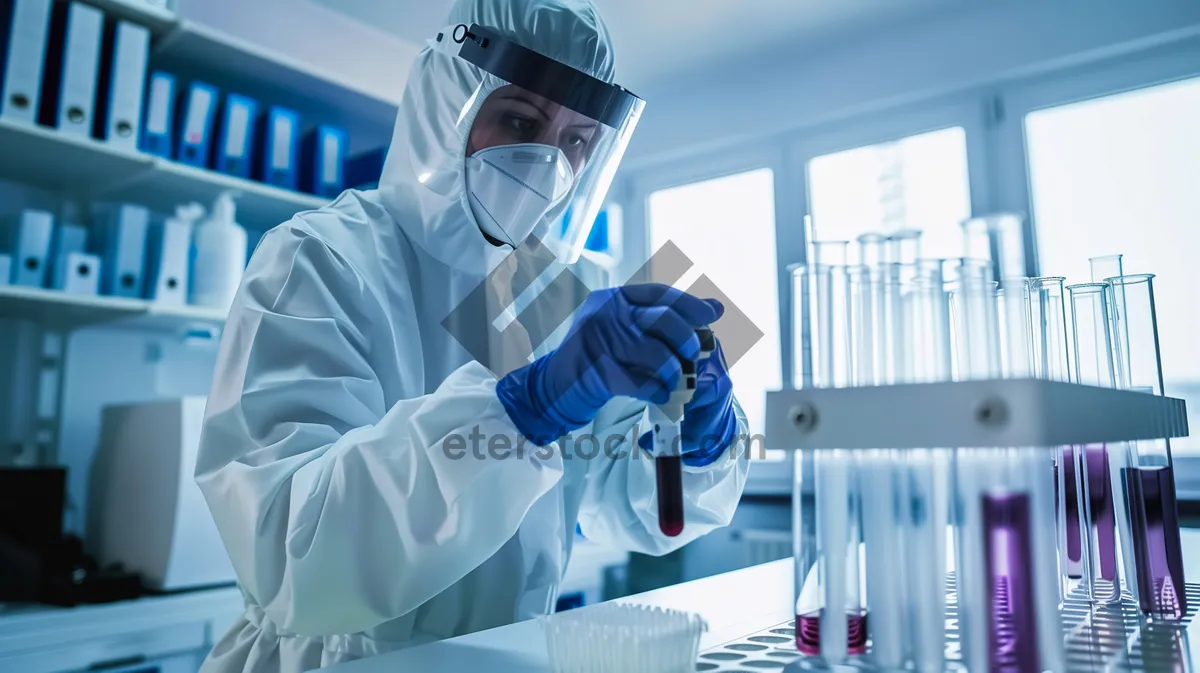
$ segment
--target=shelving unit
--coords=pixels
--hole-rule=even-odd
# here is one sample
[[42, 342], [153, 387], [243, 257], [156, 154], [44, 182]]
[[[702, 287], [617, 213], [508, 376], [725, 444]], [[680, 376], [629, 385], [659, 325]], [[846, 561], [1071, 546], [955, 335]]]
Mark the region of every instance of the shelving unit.
[[175, 13], [166, 8], [135, 0], [82, 0], [86, 3], [101, 9], [105, 14], [138, 23], [150, 29], [153, 34], [158, 35], [169, 31], [176, 24], [177, 20]]
[[328, 202], [326, 198], [283, 189], [205, 169], [196, 168], [142, 153], [118, 149], [95, 139], [68, 135], [45, 127], [27, 125], [0, 119], [0, 178], [93, 199], [135, 202], [162, 212], [169, 212], [180, 203], [194, 200], [208, 206], [220, 191], [233, 190], [239, 193], [238, 218], [251, 229], [265, 229], [287, 220], [296, 212], [318, 208]]
[[160, 305], [147, 300], [102, 296], [74, 294], [52, 290], [20, 286], [0, 285], [0, 319], [32, 320], [48, 328], [67, 332], [90, 326], [102, 325], [185, 334], [192, 330], [218, 328], [224, 323], [226, 316], [224, 311], [204, 307]]

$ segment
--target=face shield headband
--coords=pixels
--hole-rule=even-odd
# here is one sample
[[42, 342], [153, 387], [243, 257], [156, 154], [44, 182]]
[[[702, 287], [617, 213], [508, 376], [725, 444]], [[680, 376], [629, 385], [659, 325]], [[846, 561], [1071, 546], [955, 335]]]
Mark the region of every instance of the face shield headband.
[[[537, 233], [565, 264], [577, 261], [595, 221], [644, 107], [644, 101], [621, 87], [602, 80], [515, 43], [482, 26], [460, 24], [440, 32], [432, 47], [472, 64], [487, 75], [459, 114], [460, 131], [467, 137], [466, 160], [469, 204], [481, 228], [491, 237], [516, 247], [531, 233]], [[569, 176], [570, 184], [563, 185], [563, 176]]]

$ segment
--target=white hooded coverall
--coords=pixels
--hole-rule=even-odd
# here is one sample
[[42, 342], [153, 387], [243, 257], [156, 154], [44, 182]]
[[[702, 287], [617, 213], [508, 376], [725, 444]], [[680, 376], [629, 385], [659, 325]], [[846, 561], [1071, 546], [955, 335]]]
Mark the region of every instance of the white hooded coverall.
[[[684, 467], [686, 529], [675, 539], [659, 534], [652, 459], [566, 459], [558, 452], [500, 460], [454, 459], [442, 447], [447, 436], [518, 434], [495, 394], [496, 377], [470, 356], [440, 323], [511, 250], [488, 244], [470, 214], [464, 196], [463, 166], [470, 119], [459, 125], [458, 115], [474, 91], [491, 76], [453, 57], [426, 49], [417, 58], [403, 97], [379, 190], [345, 192], [332, 205], [299, 215], [266, 233], [252, 257], [225, 328], [203, 427], [196, 476], [232, 561], [245, 599], [245, 613], [219, 641], [203, 666], [203, 673], [293, 673], [531, 618], [552, 611], [577, 524], [590, 540], [650, 554], [664, 554], [730, 521], [741, 494], [748, 466], [745, 451], [702, 468]], [[592, 7], [582, 0], [458, 0], [448, 23], [484, 24], [541, 53], [610, 82], [613, 72], [609, 35]], [[578, 433], [621, 434], [632, 447], [634, 425], [642, 422], [643, 402], [617, 397]], [[746, 433], [745, 417], [738, 410], [739, 436]]]

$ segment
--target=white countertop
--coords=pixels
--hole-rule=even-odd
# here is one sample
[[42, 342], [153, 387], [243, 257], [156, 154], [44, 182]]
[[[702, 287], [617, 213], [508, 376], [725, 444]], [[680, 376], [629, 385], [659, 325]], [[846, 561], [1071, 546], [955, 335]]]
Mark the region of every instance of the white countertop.
[[[620, 599], [616, 602], [676, 609], [700, 614], [707, 622], [710, 628], [701, 640], [700, 650], [707, 649], [792, 618], [793, 592], [792, 561], [787, 559], [656, 590]], [[549, 673], [550, 669], [543, 635], [536, 619], [322, 669], [322, 673], [405, 673], [412, 670], [427, 673], [487, 672], [492, 673]]]
[[[792, 619], [793, 597], [793, 565], [790, 558], [762, 565], [714, 576], [621, 599], [617, 602], [661, 607], [698, 613], [709, 623], [709, 630], [701, 640], [701, 651], [723, 644]], [[453, 673], [486, 671], [490, 673], [550, 673], [544, 637], [536, 620], [506, 626], [323, 669], [321, 673]], [[1200, 529], [1184, 529], [1182, 538], [1186, 577], [1193, 582], [1200, 580]]]

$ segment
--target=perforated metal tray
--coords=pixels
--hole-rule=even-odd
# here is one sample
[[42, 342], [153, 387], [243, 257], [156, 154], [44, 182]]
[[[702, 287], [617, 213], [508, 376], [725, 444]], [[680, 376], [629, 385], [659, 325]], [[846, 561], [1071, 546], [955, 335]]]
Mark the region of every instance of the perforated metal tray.
[[[1066, 642], [1068, 673], [1103, 673], [1122, 671], [1155, 673], [1192, 671], [1194, 659], [1200, 654], [1189, 649], [1189, 631], [1200, 603], [1200, 584], [1188, 584], [1186, 590], [1190, 610], [1183, 621], [1171, 623], [1145, 623], [1136, 605], [1128, 600], [1118, 606], [1095, 610], [1084, 600], [1069, 599], [1062, 610]], [[801, 656], [795, 645], [793, 621], [789, 621], [700, 653], [696, 670], [714, 673], [747, 673], [767, 671], [814, 671], [831, 670], [818, 659]], [[952, 577], [948, 581], [947, 639], [946, 643], [947, 671], [959, 672], [967, 670], [962, 663], [957, 630], [957, 611]], [[840, 671], [880, 671], [865, 657], [853, 657], [836, 668]], [[1190, 635], [1195, 636], [1199, 628], [1193, 628]]]

